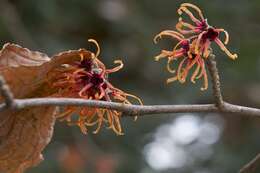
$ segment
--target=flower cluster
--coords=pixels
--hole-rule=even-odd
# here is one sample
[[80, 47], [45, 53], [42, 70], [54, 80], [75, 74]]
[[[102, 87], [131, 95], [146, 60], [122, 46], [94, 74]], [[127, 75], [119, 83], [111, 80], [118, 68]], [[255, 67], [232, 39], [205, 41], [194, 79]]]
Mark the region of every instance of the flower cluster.
[[[122, 68], [123, 68], [123, 64], [121, 60], [113, 61], [117, 66], [111, 69], [107, 69], [106, 67], [98, 58], [100, 51], [98, 43], [92, 39], [88, 40], [93, 43], [97, 46], [97, 54], [81, 49], [78, 52], [78, 56], [80, 56], [80, 60], [70, 64], [64, 64], [49, 75], [49, 80], [52, 86], [55, 90], [55, 94], [52, 95], [56, 97], [61, 97], [80, 98], [92, 100], [112, 101], [121, 103], [126, 104], [131, 104], [127, 97], [131, 97], [135, 99], [141, 104], [143, 103], [139, 98], [133, 95], [126, 93], [119, 89], [115, 87], [109, 82], [108, 77], [110, 73], [116, 72]], [[109, 124], [109, 128], [111, 128], [116, 134], [121, 135], [122, 133], [122, 129], [120, 124], [120, 120], [121, 112], [106, 109], [86, 107], [67, 106], [62, 113], [58, 116], [61, 120], [65, 120], [69, 122], [69, 124], [74, 124], [78, 125], [83, 133], [87, 133], [87, 126], [98, 126], [94, 132], [94, 134], [98, 132], [104, 122]], [[76, 121], [71, 118], [74, 113], [79, 115]]]
[[[223, 29], [216, 28], [209, 25], [207, 21], [204, 17], [200, 9], [196, 6], [192, 4], [188, 3], [183, 3], [178, 10], [179, 17], [179, 21], [176, 26], [177, 31], [167, 30], [161, 32], [154, 37], [154, 42], [157, 43], [158, 39], [164, 36], [169, 36], [177, 40], [178, 42], [175, 47], [171, 50], [162, 50], [160, 54], [155, 57], [156, 62], [162, 58], [168, 58], [167, 68], [170, 73], [176, 73], [176, 76], [168, 79], [167, 82], [168, 83], [178, 80], [181, 84], [185, 82], [189, 73], [194, 67], [195, 69], [192, 74], [190, 79], [192, 83], [195, 83], [195, 80], [202, 78], [204, 79], [204, 85], [200, 90], [207, 90], [208, 86], [207, 72], [205, 66], [205, 61], [209, 56], [212, 52], [211, 45], [212, 42], [215, 42], [230, 58], [234, 60], [237, 58], [237, 54], [232, 54], [225, 46], [229, 41], [229, 36], [227, 32]], [[177, 70], [177, 72], [171, 68], [171, 62], [175, 60], [179, 60], [179, 64]], [[191, 20], [192, 24], [184, 22], [182, 16], [185, 12]], [[224, 43], [220, 40], [220, 36], [221, 32], [225, 34], [225, 39]], [[195, 17], [191, 10], [197, 13], [197, 17]]]

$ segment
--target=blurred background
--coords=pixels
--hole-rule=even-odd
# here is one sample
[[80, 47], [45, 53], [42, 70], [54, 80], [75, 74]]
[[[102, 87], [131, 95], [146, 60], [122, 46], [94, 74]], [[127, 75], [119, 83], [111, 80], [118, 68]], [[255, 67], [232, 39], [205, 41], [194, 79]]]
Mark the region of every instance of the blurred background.
[[[218, 47], [214, 46], [221, 78], [224, 98], [230, 102], [247, 106], [260, 107], [260, 54], [259, 50], [260, 42], [260, 0], [213, 0], [209, 1], [139, 0], [39, 0], [0, 0], [0, 38], [1, 45], [7, 42], [13, 42], [30, 49], [44, 52], [51, 56], [61, 51], [72, 49], [84, 48], [95, 51], [95, 47], [87, 42], [87, 38], [95, 38], [101, 45], [101, 58], [109, 68], [113, 66], [113, 60], [120, 58], [125, 62], [125, 68], [109, 77], [112, 83], [123, 90], [132, 93], [141, 97], [145, 104], [176, 104], [209, 103], [213, 101], [210, 88], [205, 92], [200, 91], [201, 81], [194, 85], [188, 82], [184, 84], [174, 83], [166, 85], [165, 80], [171, 76], [166, 70], [166, 61], [156, 62], [152, 58], [158, 54], [162, 48], [170, 48], [175, 42], [170, 39], [165, 39], [155, 46], [152, 41], [154, 35], [165, 29], [174, 29], [178, 17], [176, 11], [182, 2], [191, 2], [201, 7], [210, 24], [220, 28], [224, 28], [230, 33], [231, 41], [228, 47], [231, 51], [238, 53], [239, 59], [235, 61], [230, 60]], [[117, 136], [110, 130], [104, 128], [96, 135], [91, 134], [83, 135], [77, 127], [70, 127], [61, 121], [56, 124], [53, 139], [44, 152], [45, 160], [38, 167], [30, 169], [29, 173], [136, 173], [166, 173], [170, 172], [187, 173], [228, 173], [235, 172], [260, 152], [260, 120], [254, 117], [212, 114], [175, 114], [149, 115], [141, 117], [135, 122], [130, 118], [122, 118], [122, 124], [125, 136]]]

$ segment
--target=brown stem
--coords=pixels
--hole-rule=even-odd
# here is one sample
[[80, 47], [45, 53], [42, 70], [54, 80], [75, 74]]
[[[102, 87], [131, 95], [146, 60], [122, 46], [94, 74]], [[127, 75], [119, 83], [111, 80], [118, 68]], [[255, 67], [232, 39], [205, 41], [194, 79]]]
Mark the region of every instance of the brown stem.
[[257, 167], [260, 163], [260, 152], [257, 156], [244, 166], [240, 169], [239, 173], [253, 173], [256, 169]]
[[16, 104], [15, 103], [13, 99], [13, 95], [10, 90], [3, 77], [1, 75], [0, 78], [0, 93], [2, 96], [5, 102], [5, 107], [12, 107]]
[[213, 90], [213, 94], [215, 99], [216, 105], [220, 110], [224, 109], [224, 103], [223, 98], [221, 92], [221, 88], [220, 79], [218, 71], [216, 64], [215, 57], [215, 55], [210, 55], [210, 56], [207, 61], [207, 64], [211, 78]]

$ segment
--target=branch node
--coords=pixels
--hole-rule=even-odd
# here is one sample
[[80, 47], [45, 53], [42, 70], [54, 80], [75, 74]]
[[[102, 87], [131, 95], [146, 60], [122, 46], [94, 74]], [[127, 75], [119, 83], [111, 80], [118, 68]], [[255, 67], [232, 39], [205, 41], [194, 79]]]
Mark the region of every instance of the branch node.
[[16, 104], [15, 103], [12, 92], [10, 91], [9, 87], [6, 83], [5, 79], [1, 76], [0, 77], [0, 93], [2, 96], [6, 105], [4, 105], [8, 108], [14, 108]]

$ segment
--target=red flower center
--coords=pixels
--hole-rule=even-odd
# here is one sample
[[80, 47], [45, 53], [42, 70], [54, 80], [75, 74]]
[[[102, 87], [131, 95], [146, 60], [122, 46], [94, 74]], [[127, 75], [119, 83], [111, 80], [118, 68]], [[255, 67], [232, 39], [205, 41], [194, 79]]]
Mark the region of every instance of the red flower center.
[[79, 67], [83, 68], [87, 71], [91, 71], [93, 62], [92, 61], [91, 59], [87, 58], [85, 58], [85, 59], [81, 61]]
[[182, 49], [186, 52], [188, 52], [190, 48], [190, 44], [188, 40], [183, 40], [185, 41], [182, 41], [181, 45]]
[[90, 77], [86, 75], [82, 76], [81, 76], [77, 82], [79, 83], [77, 84], [80, 84], [84, 86], [88, 84], [90, 79]]
[[208, 40], [213, 41], [219, 36], [219, 33], [218, 32], [213, 29], [215, 28], [209, 28], [205, 34], [204, 33], [202, 37], [203, 41], [206, 41], [206, 39], [210, 39]]
[[99, 87], [104, 83], [104, 80], [101, 75], [97, 74], [98, 73], [93, 73], [93, 74], [90, 80], [90, 83], [92, 83], [94, 87], [98, 88]]
[[193, 53], [191, 53], [191, 59], [195, 59], [197, 55]]
[[198, 28], [202, 31], [205, 31], [207, 29], [208, 25], [207, 21], [205, 20], [204, 20], [200, 22], [198, 26], [197, 24]]

